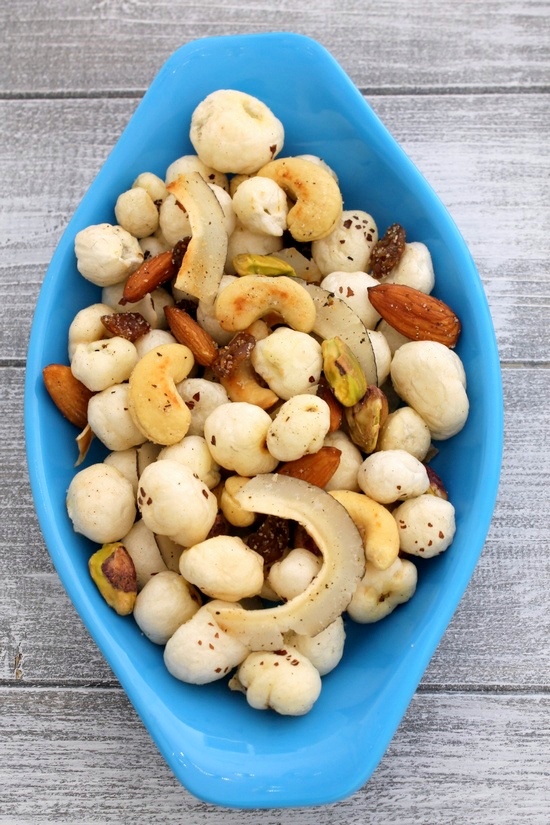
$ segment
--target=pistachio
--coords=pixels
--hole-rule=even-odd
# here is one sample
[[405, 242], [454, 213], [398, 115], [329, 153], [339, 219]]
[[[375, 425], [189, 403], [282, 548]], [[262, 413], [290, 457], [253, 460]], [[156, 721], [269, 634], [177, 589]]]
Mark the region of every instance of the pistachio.
[[346, 407], [352, 407], [362, 398], [367, 389], [367, 382], [359, 361], [350, 348], [339, 336], [322, 341], [323, 368], [324, 374], [334, 393], [339, 402]]
[[362, 450], [367, 453], [373, 452], [376, 447], [380, 431], [389, 413], [388, 401], [384, 392], [377, 385], [369, 385], [363, 397], [356, 404], [345, 409], [345, 417], [351, 440]]
[[243, 253], [234, 257], [232, 262], [236, 273], [240, 276], [251, 275], [279, 276], [280, 275], [295, 276], [296, 272], [290, 264], [274, 256], [257, 254]]
[[89, 558], [89, 570], [92, 578], [101, 594], [107, 603], [111, 607], [120, 615], [127, 615], [132, 613], [137, 594], [137, 577], [135, 568], [131, 557], [121, 542], [107, 543]]

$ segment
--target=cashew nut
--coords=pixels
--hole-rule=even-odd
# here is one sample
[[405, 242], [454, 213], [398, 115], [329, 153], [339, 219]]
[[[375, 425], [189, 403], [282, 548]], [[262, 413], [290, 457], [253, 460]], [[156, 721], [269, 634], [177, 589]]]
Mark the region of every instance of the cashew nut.
[[320, 165], [298, 156], [274, 160], [262, 167], [257, 174], [274, 180], [295, 202], [287, 214], [287, 225], [290, 233], [297, 241], [306, 242], [312, 241], [325, 237], [332, 231], [339, 221], [343, 208], [342, 196], [338, 184], [330, 173]]
[[143, 432], [149, 441], [164, 445], [175, 444], [185, 436], [190, 425], [191, 413], [184, 400], [177, 391], [176, 384], [186, 378], [192, 368], [194, 361], [191, 351], [185, 346], [180, 344], [167, 344], [150, 350], [138, 362], [130, 375], [128, 400], [130, 412], [136, 424]]
[[275, 277], [252, 275], [245, 275], [230, 284], [219, 294], [215, 304], [215, 315], [222, 328], [231, 331], [243, 331], [255, 321], [271, 312], [279, 313], [286, 324], [296, 330], [307, 333], [311, 331], [315, 322], [316, 312], [313, 300], [303, 287], [291, 278], [286, 276]]
[[378, 569], [383, 570], [389, 568], [398, 556], [399, 550], [399, 532], [396, 528], [395, 520], [390, 512], [381, 504], [363, 494], [346, 490], [332, 490], [329, 494], [342, 504], [352, 519], [359, 531], [363, 540], [366, 560], [371, 563]]

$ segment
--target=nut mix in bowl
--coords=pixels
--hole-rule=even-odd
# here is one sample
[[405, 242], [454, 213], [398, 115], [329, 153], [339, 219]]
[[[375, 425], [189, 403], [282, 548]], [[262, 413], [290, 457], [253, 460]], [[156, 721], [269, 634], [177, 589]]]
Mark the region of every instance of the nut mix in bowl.
[[[492, 330], [481, 285], [462, 241], [441, 205], [330, 57], [315, 42], [288, 34], [200, 41], [177, 52], [162, 70], [71, 222], [50, 267], [37, 311], [29, 353], [28, 401], [35, 394], [59, 441], [54, 464], [43, 423], [31, 427], [32, 405], [27, 403], [30, 469], [41, 525], [55, 563], [72, 599], [177, 776], [199, 797], [234, 806], [316, 804], [342, 797], [361, 785], [376, 766], [469, 579], [488, 528], [498, 475], [500, 445], [487, 422], [498, 420], [499, 383]], [[322, 96], [301, 79], [305, 104], [297, 114], [282, 93], [286, 75], [299, 67], [313, 67], [325, 82]], [[169, 121], [140, 143], [144, 123], [165, 110], [196, 60], [202, 68], [193, 92], [170, 109]], [[60, 340], [46, 340], [42, 329], [58, 291]], [[276, 84], [265, 49], [267, 41], [287, 57], [279, 66]], [[79, 429], [80, 466], [74, 469], [74, 429], [59, 416], [51, 398]], [[245, 62], [261, 53], [263, 70], [249, 80]], [[486, 353], [484, 381], [471, 369], [481, 348]], [[363, 755], [360, 765], [346, 757], [352, 739]], [[484, 497], [469, 501], [491, 471]], [[374, 732], [370, 721], [382, 712], [386, 723]], [[336, 773], [328, 752], [340, 754]], [[237, 752], [242, 770], [230, 767]]]

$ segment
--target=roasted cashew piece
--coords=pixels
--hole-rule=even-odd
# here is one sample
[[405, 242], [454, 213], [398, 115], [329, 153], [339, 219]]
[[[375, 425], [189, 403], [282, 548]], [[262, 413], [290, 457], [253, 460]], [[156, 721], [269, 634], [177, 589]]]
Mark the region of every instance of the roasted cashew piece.
[[315, 322], [316, 314], [315, 305], [309, 293], [298, 283], [288, 276], [273, 277], [254, 275], [245, 275], [228, 285], [218, 296], [215, 303], [215, 315], [222, 328], [229, 331], [243, 331], [259, 318], [274, 312], [281, 316], [286, 324], [296, 330], [307, 333], [311, 331]]
[[129, 409], [135, 423], [142, 431], [148, 440], [157, 444], [168, 445], [175, 444], [186, 435], [191, 421], [191, 413], [183, 399], [176, 389], [176, 385], [187, 377], [194, 363], [193, 355], [186, 346], [179, 344], [167, 344], [156, 347], [145, 354], [137, 363], [129, 378]]
[[341, 216], [343, 208], [342, 196], [338, 184], [330, 173], [320, 165], [299, 157], [288, 157], [271, 161], [260, 169], [257, 174], [274, 180], [290, 197], [295, 203], [288, 212], [287, 221], [288, 230], [297, 241], [306, 242], [317, 240], [326, 236], [333, 230]]
[[399, 550], [399, 531], [394, 529], [395, 521], [392, 514], [381, 504], [361, 493], [344, 490], [332, 490], [329, 494], [343, 505], [352, 519], [359, 531], [363, 540], [366, 560], [372, 563], [377, 569], [384, 570], [390, 567], [398, 556]]

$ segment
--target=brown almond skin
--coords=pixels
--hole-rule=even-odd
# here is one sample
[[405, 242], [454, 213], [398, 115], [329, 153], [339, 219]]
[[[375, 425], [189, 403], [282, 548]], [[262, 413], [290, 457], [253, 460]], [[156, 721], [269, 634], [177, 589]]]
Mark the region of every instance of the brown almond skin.
[[87, 414], [88, 402], [94, 394], [73, 375], [69, 366], [61, 364], [50, 364], [43, 369], [43, 379], [46, 388], [55, 405], [70, 422], [81, 430], [85, 428], [88, 422]]
[[143, 262], [140, 267], [128, 277], [124, 289], [121, 304], [134, 303], [140, 300], [159, 286], [176, 276], [178, 268], [174, 261], [172, 249]]
[[411, 340], [426, 340], [435, 341], [452, 348], [456, 345], [461, 331], [461, 324], [459, 319], [450, 307], [442, 301], [410, 286], [399, 284], [381, 284], [368, 288], [368, 296], [372, 305], [386, 322], [396, 330]]
[[341, 451], [334, 447], [324, 446], [317, 453], [305, 455], [298, 459], [284, 463], [277, 468], [277, 473], [303, 480], [322, 488], [328, 483], [336, 471], [339, 465], [341, 456]]
[[170, 330], [178, 342], [187, 346], [191, 351], [196, 361], [203, 366], [211, 366], [218, 355], [218, 346], [210, 334], [205, 330], [183, 309], [173, 306], [166, 306], [164, 310]]

